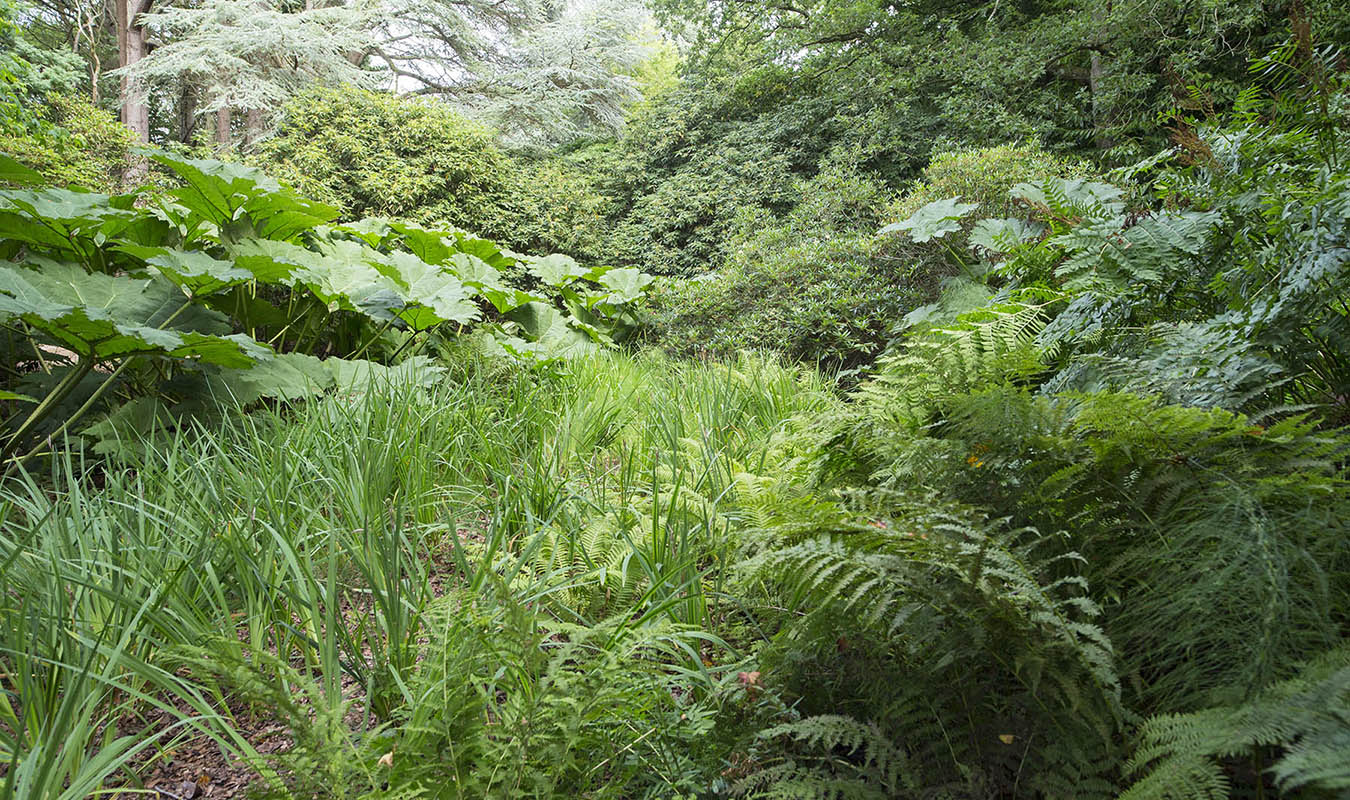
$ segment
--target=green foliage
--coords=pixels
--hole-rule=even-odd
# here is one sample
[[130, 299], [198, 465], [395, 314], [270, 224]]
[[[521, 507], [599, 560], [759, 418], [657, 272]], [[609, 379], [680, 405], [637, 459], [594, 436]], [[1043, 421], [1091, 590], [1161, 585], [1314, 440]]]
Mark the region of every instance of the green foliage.
[[[469, 234], [377, 219], [333, 227], [336, 210], [302, 197], [251, 167], [158, 154], [152, 156], [182, 180], [169, 199], [136, 209], [137, 195], [110, 196], [60, 189], [5, 191], [0, 199], [0, 232], [12, 261], [0, 269], [0, 313], [11, 321], [9, 382], [23, 388], [10, 401], [42, 395], [31, 414], [14, 413], [8, 421], [4, 456], [33, 457], [43, 445], [34, 438], [64, 434], [112, 393], [165, 398], [167, 418], [208, 411], [213, 391], [234, 392], [249, 401], [262, 397], [296, 399], [383, 369], [360, 360], [317, 368], [308, 355], [359, 357], [377, 347], [388, 357], [407, 353], [409, 369], [417, 348], [492, 315], [474, 334], [489, 350], [541, 361], [612, 345], [611, 335], [633, 322], [630, 306], [640, 299], [650, 278], [631, 270], [583, 269], [565, 255], [525, 260]], [[507, 284], [501, 270], [521, 267], [540, 282], [542, 295]], [[161, 413], [143, 405], [121, 416], [111, 432], [127, 421], [162, 428]], [[244, 378], [238, 371], [276, 358], [286, 352], [285, 362]]]
[[1219, 762], [1274, 749], [1272, 761], [1253, 765], [1264, 773], [1254, 776], [1258, 781], [1272, 780], [1281, 793], [1305, 792], [1334, 794], [1350, 787], [1350, 744], [1346, 740], [1346, 706], [1350, 699], [1350, 663], [1344, 646], [1315, 661], [1290, 680], [1279, 683], [1241, 705], [1218, 707], [1184, 715], [1165, 715], [1148, 719], [1140, 733], [1141, 742], [1129, 765], [1133, 771], [1146, 773], [1121, 797], [1129, 799], [1183, 797], [1230, 797], [1231, 782]]
[[[130, 788], [178, 742], [205, 736], [256, 771], [255, 791], [273, 797], [1088, 797], [1333, 796], [1345, 790], [1350, 490], [1347, 420], [1346, 82], [1337, 51], [1313, 39], [1302, 5], [1290, 8], [1290, 40], [1252, 63], [1253, 89], [1237, 92], [1233, 60], [1206, 37], [1237, 32], [1257, 46], [1274, 28], [1269, 8], [1227, 7], [1220, 32], [1160, 6], [770, 9], [754, 2], [686, 10], [690, 81], [641, 109], [627, 138], [518, 162], [460, 136], [489, 171], [480, 216], [527, 214], [521, 238], [564, 237], [575, 253], [523, 257], [459, 229], [375, 217], [349, 223], [251, 168], [156, 155], [183, 183], [165, 198], [26, 189], [3, 193], [0, 304], [10, 472], [0, 482], [0, 738], [6, 792], [63, 799]], [[1165, 118], [1175, 147], [1103, 177], [1031, 145], [955, 149], [898, 198], [892, 192], [941, 142], [1022, 139], [1122, 159], [1155, 135], [1141, 127], [1177, 77], [1210, 71], [1214, 94], [1187, 88]], [[632, 333], [648, 286], [659, 286], [658, 332], [670, 350], [725, 356], [696, 362], [604, 351]], [[282, 753], [259, 754], [242, 726], [247, 706], [271, 708], [295, 743]], [[81, 417], [101, 409], [94, 451], [55, 450], [47, 475], [24, 471]], [[788, 367], [745, 346], [839, 367], [856, 388], [845, 398], [814, 369]], [[525, 174], [566, 206], [554, 217], [514, 181]], [[578, 262], [584, 249], [603, 264], [653, 263], [682, 279]], [[381, 112], [439, 113], [370, 96]], [[20, 185], [35, 179], [9, 158], [0, 170]], [[1149, 78], [1163, 52], [1173, 59], [1163, 83]]]
[[735, 794], [758, 798], [877, 798], [894, 797], [904, 789], [911, 792], [919, 789], [904, 753], [887, 740], [875, 724], [869, 726], [845, 716], [822, 715], [772, 727], [760, 732], [760, 738], [770, 743], [776, 739], [789, 740], [792, 750], [799, 750], [795, 757], [784, 757], [783, 762], [761, 769], [738, 783]]
[[893, 203], [885, 217], [898, 219], [914, 213], [925, 204], [953, 196], [960, 196], [970, 202], [978, 203], [980, 213], [987, 215], [1008, 215], [1017, 207], [1008, 193], [1018, 183], [1056, 177], [1084, 177], [1089, 174], [1089, 166], [1074, 158], [1054, 154], [1032, 143], [960, 148], [936, 152], [912, 187]]
[[[1304, 131], [1323, 130], [1313, 93], [1293, 130], [1258, 133], [1239, 120], [1230, 168], [1204, 161], [1165, 170], [1150, 186], [1169, 201], [1159, 209], [1128, 205], [1121, 188], [1066, 177], [1015, 186], [1010, 216], [972, 227], [974, 257], [948, 254], [968, 277], [948, 282], [938, 302], [915, 311], [845, 413], [813, 423], [828, 430], [803, 472], [753, 480], [770, 509], [755, 511], [758, 589], [806, 618], [785, 617], [769, 665], [803, 714], [838, 714], [881, 725], [930, 790], [971, 797], [1035, 791], [1046, 796], [1114, 795], [1131, 768], [1145, 773], [1137, 796], [1245, 796], [1271, 788], [1314, 797], [1335, 791], [1346, 726], [1335, 716], [1344, 688], [1331, 669], [1291, 684], [1297, 665], [1343, 647], [1347, 603], [1345, 434], [1335, 400], [1320, 407], [1331, 419], [1301, 415], [1288, 408], [1244, 414], [1342, 380], [1340, 369], [1309, 357], [1315, 347], [1340, 335], [1341, 259], [1339, 164]], [[1033, 701], [1018, 695], [1013, 677], [1031, 663], [1045, 668]], [[1123, 758], [1134, 718], [1155, 714], [1128, 769]], [[1283, 303], [1297, 292], [1313, 326], [1282, 326]], [[1301, 267], [1321, 270], [1292, 289], [1281, 277]], [[1264, 349], [1257, 330], [1290, 343], [1289, 350]], [[1032, 726], [994, 732], [1003, 712]], [[1024, 744], [1012, 761], [1003, 762], [996, 742]], [[1241, 152], [1282, 177], [1241, 167]], [[1272, 327], [1241, 326], [1253, 314], [1269, 314]], [[1038, 734], [1061, 746], [1029, 747], [1023, 737]], [[936, 755], [914, 743], [941, 741]], [[955, 201], [931, 217], [945, 222]], [[987, 596], [967, 595], [962, 579]], [[1006, 616], [1021, 608], [1027, 625]]]
[[[165, 763], [157, 744], [205, 734], [258, 771], [256, 791], [277, 796], [341, 797], [694, 796], [718, 780], [722, 742], [750, 733], [720, 728], [740, 714], [733, 654], [706, 626], [726, 613], [707, 565], [723, 547], [723, 525], [703, 526], [688, 491], [725, 495], [734, 464], [753, 461], [786, 418], [833, 404], [820, 381], [759, 358], [725, 369], [603, 354], [539, 373], [474, 359], [454, 363], [449, 378], [429, 385], [395, 374], [360, 393], [342, 392], [294, 408], [241, 414], [220, 429], [176, 435], [110, 463], [98, 491], [82, 483], [79, 466], [63, 459], [51, 485], [30, 477], [0, 486], [0, 574], [4, 687], [26, 731], [16, 731], [0, 705], [0, 749], [15, 781], [48, 764], [92, 764], [71, 783], [73, 793], [123, 787], [133, 773]], [[638, 591], [621, 595], [586, 585], [588, 571], [536, 570], [546, 546], [631, 509], [642, 518], [624, 538]], [[291, 728], [295, 746], [278, 755], [254, 752], [242, 727], [250, 703]], [[98, 735], [111, 720], [136, 731], [143, 701], [175, 723], [113, 744]], [[23, 784], [32, 796], [59, 797], [66, 772]], [[93, 666], [87, 692], [77, 678], [84, 658]], [[89, 647], [103, 632], [119, 641], [117, 648]], [[707, 605], [701, 617], [691, 616], [694, 599]], [[591, 542], [579, 536], [567, 545], [579, 551]], [[115, 699], [128, 686], [135, 703]]]
[[501, 234], [491, 226], [500, 218], [510, 192], [508, 161], [495, 145], [490, 131], [457, 114], [444, 104], [352, 89], [315, 89], [286, 105], [284, 121], [277, 133], [263, 144], [257, 157], [263, 166], [302, 192], [336, 206], [343, 214], [357, 218], [369, 216], [406, 218], [414, 222], [462, 227], [489, 235]]
[[723, 269], [690, 281], [665, 279], [654, 285], [652, 338], [669, 351], [687, 355], [727, 355], [745, 347], [769, 350], [832, 370], [856, 368], [880, 348], [896, 318], [915, 301], [915, 291], [895, 268], [888, 244], [873, 236], [879, 209], [888, 197], [884, 188], [848, 169], [828, 171], [802, 184], [803, 201], [781, 223], [749, 216]]
[[[960, 507], [945, 507], [936, 499], [874, 492], [850, 495], [828, 523], [814, 511], [806, 525], [790, 522], [760, 532], [770, 546], [751, 568], [781, 590], [789, 608], [807, 613], [806, 619], [784, 630], [782, 671], [794, 673], [808, 713], [842, 691], [849, 712], [883, 729], [908, 760], [905, 783], [926, 787], [950, 786], [962, 794], [1005, 793], [1020, 783], [1051, 794], [1056, 785], [1077, 785], [1079, 793], [1103, 794], [1109, 787], [1110, 764], [1122, 718], [1115, 656], [1110, 642], [1094, 619], [1101, 613], [1078, 566], [1084, 557], [1029, 529], [1012, 530]], [[889, 678], [867, 686], [850, 669], [833, 679], [831, 688], [811, 689], [814, 670], [828, 670], [830, 644], [839, 660], [868, 659]], [[1068, 746], [1033, 749], [1028, 736]]]
[[881, 358], [872, 381], [860, 391], [862, 396], [873, 400], [874, 412], [902, 425], [921, 427], [943, 411], [945, 399], [983, 387], [1006, 385], [1030, 379], [1045, 371], [1049, 354], [1036, 344], [1036, 337], [1044, 325], [1046, 308], [1058, 298], [1052, 296], [992, 303], [964, 313], [949, 326], [925, 325], [904, 338], [900, 349]]
[[[798, 201], [794, 180], [814, 174], [821, 151], [810, 151], [817, 136], [789, 110], [756, 119], [756, 112], [772, 105], [782, 89], [782, 73], [745, 75], [739, 83], [718, 80], [701, 87], [686, 84], [652, 101], [630, 122], [629, 129], [599, 170], [603, 192], [611, 198], [608, 239], [616, 263], [640, 268], [657, 275], [690, 277], [718, 269], [731, 251], [739, 214], [784, 213]], [[741, 92], [728, 97], [722, 92], [739, 84]]]
[[260, 165], [307, 194], [335, 206], [346, 216], [397, 217], [424, 224], [465, 228], [523, 252], [560, 252], [589, 260], [603, 258], [597, 232], [604, 201], [585, 176], [556, 161], [514, 159], [496, 145], [494, 132], [461, 116], [444, 103], [353, 89], [316, 89], [301, 95], [286, 106], [284, 120], [275, 135], [263, 142], [254, 158]]
[[719, 271], [692, 281], [663, 280], [654, 286], [651, 338], [669, 351], [685, 355], [726, 355], [747, 347], [774, 351], [829, 370], [849, 372], [872, 362], [904, 322], [905, 313], [934, 300], [944, 291], [944, 278], [969, 271], [953, 262], [952, 252], [940, 243], [914, 244], [905, 236], [876, 233], [883, 220], [941, 200], [933, 196], [948, 190], [961, 190], [988, 209], [1000, 209], [1008, 189], [1026, 175], [1071, 174], [1080, 168], [1030, 147], [1004, 146], [937, 156], [922, 182], [897, 200], [879, 182], [848, 166], [832, 165], [799, 186], [801, 201], [781, 222], [762, 212], [744, 212], [730, 257]]
[[928, 203], [920, 208], [909, 218], [883, 227], [878, 233], [884, 234], [900, 231], [906, 231], [913, 242], [920, 244], [942, 238], [961, 229], [960, 220], [978, 207], [977, 203], [958, 203], [959, 197], [953, 197]]
[[77, 185], [107, 192], [117, 191], [122, 185], [122, 177], [128, 161], [133, 135], [113, 115], [77, 96], [51, 95], [46, 98], [28, 124], [12, 129], [0, 122], [0, 129], [6, 132], [5, 150], [7, 154], [41, 173], [49, 184], [58, 186]]

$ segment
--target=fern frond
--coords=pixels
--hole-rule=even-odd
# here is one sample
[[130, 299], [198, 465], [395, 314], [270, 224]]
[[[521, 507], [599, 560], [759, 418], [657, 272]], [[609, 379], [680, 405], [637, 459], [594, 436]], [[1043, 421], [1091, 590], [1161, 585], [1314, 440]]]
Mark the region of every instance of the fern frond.
[[1192, 797], [1227, 797], [1228, 783], [1222, 760], [1237, 757], [1250, 758], [1264, 748], [1279, 747], [1279, 754], [1268, 770], [1283, 792], [1307, 789], [1342, 792], [1350, 787], [1350, 647], [1341, 646], [1305, 669], [1297, 676], [1274, 686], [1244, 704], [1213, 708], [1185, 715], [1159, 715], [1148, 720], [1140, 731], [1140, 742], [1127, 768], [1145, 774], [1122, 796], [1122, 800]]

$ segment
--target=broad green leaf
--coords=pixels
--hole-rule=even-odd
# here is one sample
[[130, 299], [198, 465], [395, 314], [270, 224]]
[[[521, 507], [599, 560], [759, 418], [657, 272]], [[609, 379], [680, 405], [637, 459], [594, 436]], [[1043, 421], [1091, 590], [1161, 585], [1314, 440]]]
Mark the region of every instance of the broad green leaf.
[[6, 390], [0, 390], [0, 401], [11, 400], [32, 403], [38, 403], [37, 399], [28, 395]]
[[624, 304], [637, 300], [644, 294], [646, 287], [656, 279], [652, 276], [645, 274], [635, 268], [622, 268], [609, 270], [599, 276], [599, 283], [610, 290], [610, 294], [605, 297], [605, 301], [612, 304]]
[[525, 338], [537, 346], [530, 351], [545, 357], [566, 357], [592, 351], [597, 347], [588, 334], [573, 327], [566, 316], [556, 308], [545, 303], [531, 302], [511, 312], [508, 317], [518, 325]]
[[147, 247], [136, 245], [121, 245], [117, 249], [135, 256], [194, 297], [212, 294], [229, 287], [247, 282], [255, 278], [253, 273], [230, 262], [217, 259], [200, 251], [188, 251], [159, 247]]
[[555, 254], [539, 258], [529, 259], [527, 268], [530, 274], [534, 275], [547, 285], [555, 287], [560, 287], [587, 275], [589, 270], [578, 265], [576, 261], [568, 256], [560, 254]]
[[979, 206], [975, 203], [959, 203], [959, 196], [932, 202], [920, 208], [908, 219], [885, 226], [878, 232], [882, 234], [906, 230], [915, 243], [922, 243], [941, 238], [960, 229], [960, 220], [971, 213]]
[[380, 321], [389, 321], [407, 305], [398, 285], [379, 271], [373, 263], [381, 258], [380, 254], [359, 243], [350, 241], [331, 241], [322, 244], [324, 251], [320, 257], [296, 272], [293, 278], [311, 291], [332, 310], [344, 309], [360, 312]]
[[460, 280], [466, 284], [477, 287], [490, 287], [505, 288], [501, 282], [501, 273], [476, 256], [464, 253], [454, 253], [442, 266], [452, 270]]
[[224, 336], [161, 327], [170, 319], [151, 281], [100, 275], [90, 275], [71, 265], [56, 265], [70, 269], [53, 270], [56, 274], [0, 266], [0, 314], [15, 316], [85, 358], [100, 360], [136, 354], [153, 354], [196, 359], [228, 366], [246, 366], [270, 351], [243, 334]]
[[471, 291], [448, 270], [432, 265], [409, 253], [394, 252], [380, 262], [388, 267], [382, 272], [400, 285], [407, 300], [417, 305], [401, 312], [397, 315], [415, 330], [424, 330], [443, 322], [467, 324], [481, 316], [478, 307], [471, 300]]
[[134, 278], [87, 272], [79, 265], [33, 256], [25, 262], [21, 277], [47, 300], [64, 306], [96, 309], [105, 317], [116, 322], [157, 328], [162, 327], [221, 335], [231, 329], [229, 320], [220, 314], [187, 302], [179, 288], [169, 281], [158, 277]]
[[371, 361], [331, 358], [322, 362], [334, 377], [335, 386], [340, 393], [359, 393], [388, 384], [401, 385], [409, 384], [421, 387], [428, 387], [435, 384], [445, 372], [445, 368], [434, 364], [432, 360], [424, 356], [417, 356], [394, 366], [385, 366]]
[[1019, 219], [1008, 218], [1006, 219], [983, 219], [976, 222], [972, 229], [969, 239], [970, 244], [995, 253], [1007, 253], [1018, 245], [1034, 240], [1044, 234], [1046, 228]]
[[613, 339], [604, 331], [600, 327], [584, 321], [574, 316], [568, 319], [569, 326], [585, 335], [592, 341], [604, 345], [613, 346]]
[[454, 234], [456, 249], [460, 252], [477, 257], [496, 269], [504, 269], [519, 263], [522, 259], [509, 251], [503, 249], [493, 242], [457, 230]]
[[389, 236], [395, 232], [390, 219], [378, 217], [368, 217], [354, 222], [333, 226], [332, 230], [357, 236], [371, 247], [377, 247]]
[[499, 313], [506, 313], [531, 303], [547, 304], [547, 298], [513, 287], [493, 287], [480, 287], [479, 292], [483, 298], [489, 301]]
[[427, 263], [439, 265], [446, 262], [459, 252], [456, 238], [454, 234], [443, 230], [431, 229], [411, 223], [403, 222], [389, 222], [388, 227], [399, 235], [403, 245], [406, 249]]
[[250, 232], [258, 237], [282, 240], [331, 221], [339, 215], [336, 209], [305, 198], [254, 168], [236, 163], [178, 157], [164, 152], [151, 152], [151, 157], [177, 174], [186, 185], [172, 192], [178, 201], [193, 212], [219, 226], [226, 238], [242, 237]]
[[223, 369], [208, 378], [209, 389], [221, 400], [228, 398], [246, 405], [262, 398], [296, 401], [323, 393], [334, 385], [334, 372], [324, 361], [316, 357], [300, 353], [287, 353], [260, 360], [248, 369]]
[[0, 182], [24, 185], [40, 185], [46, 182], [41, 174], [27, 167], [4, 153], [0, 153]]
[[81, 434], [95, 439], [94, 452], [103, 455], [135, 455], [142, 451], [144, 443], [156, 433], [176, 426], [178, 421], [174, 414], [156, 397], [139, 397], [122, 404], [103, 419], [82, 429]]
[[250, 272], [255, 278], [266, 283], [276, 283], [293, 284], [292, 276], [298, 271], [320, 265], [323, 258], [321, 254], [294, 244], [266, 239], [248, 238], [233, 243], [229, 248], [229, 253], [235, 265]]
[[132, 212], [112, 207], [109, 195], [60, 189], [39, 190], [0, 190], [0, 239], [11, 239], [38, 246], [74, 251], [81, 240], [101, 234], [109, 235], [128, 223], [135, 216]]

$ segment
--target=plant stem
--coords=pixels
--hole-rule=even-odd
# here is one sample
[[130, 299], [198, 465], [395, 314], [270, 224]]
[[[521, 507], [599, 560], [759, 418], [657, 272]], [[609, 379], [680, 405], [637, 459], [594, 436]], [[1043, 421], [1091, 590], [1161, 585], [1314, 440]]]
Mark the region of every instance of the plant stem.
[[[48, 441], [55, 439], [63, 434], [78, 420], [88, 412], [109, 387], [115, 383], [115, 379], [133, 362], [134, 358], [128, 358], [122, 362], [73, 414], [55, 431], [47, 437]], [[39, 453], [43, 444], [40, 442], [22, 456], [14, 459], [12, 463], [6, 466], [6, 474], [14, 467], [24, 463]]]
[[86, 358], [81, 360], [35, 408], [19, 427], [6, 441], [4, 447], [0, 451], [0, 463], [7, 462], [24, 435], [49, 415], [78, 385], [93, 368], [94, 362], [93, 358]]
[[357, 359], [393, 324], [394, 319], [389, 319], [380, 329], [376, 331], [364, 345], [348, 358], [353, 359]]

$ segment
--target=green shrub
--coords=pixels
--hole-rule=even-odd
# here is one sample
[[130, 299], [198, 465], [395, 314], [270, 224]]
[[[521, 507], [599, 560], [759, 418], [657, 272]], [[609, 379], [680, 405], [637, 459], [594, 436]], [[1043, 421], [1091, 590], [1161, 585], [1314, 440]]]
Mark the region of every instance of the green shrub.
[[1090, 174], [1089, 166], [1078, 160], [1050, 153], [1033, 143], [967, 148], [937, 153], [923, 171], [922, 177], [889, 207], [884, 215], [888, 221], [906, 218], [924, 204], [951, 196], [960, 196], [962, 201], [980, 203], [976, 213], [988, 217], [1007, 216], [1013, 212], [1013, 203], [1008, 193], [1015, 184], [1051, 177], [1085, 177]]
[[618, 262], [635, 265], [654, 274], [688, 277], [717, 269], [734, 248], [734, 221], [742, 210], [766, 209], [779, 212], [791, 207], [793, 180], [787, 159], [772, 146], [751, 143], [700, 154], [636, 200], [629, 214], [616, 226], [611, 239]]
[[31, 124], [9, 128], [3, 147], [11, 156], [41, 173], [48, 183], [58, 186], [75, 185], [106, 192], [116, 192], [122, 188], [122, 176], [134, 138], [131, 132], [111, 114], [79, 97], [54, 95], [41, 104], [35, 104], [36, 111]]
[[442, 103], [354, 89], [320, 89], [301, 96], [287, 106], [285, 119], [276, 135], [264, 143], [254, 158], [273, 174], [352, 217], [377, 216], [406, 218], [425, 223], [454, 225], [493, 238], [520, 252], [558, 252], [593, 261], [600, 251], [598, 227], [604, 201], [584, 175], [555, 159], [515, 159], [496, 145], [494, 131], [466, 119]]
[[600, 164], [606, 193], [613, 198], [609, 219], [612, 229], [610, 242], [617, 263], [638, 266], [654, 274], [688, 277], [718, 269], [734, 247], [737, 215], [762, 210], [778, 215], [787, 213], [797, 201], [796, 178], [815, 174], [821, 159], [820, 134], [808, 117], [789, 105], [795, 86], [790, 70], [774, 68], [696, 86], [687, 83], [639, 109], [610, 157]]
[[653, 337], [669, 351], [687, 355], [724, 355], [742, 348], [766, 349], [830, 369], [852, 369], [866, 364], [883, 349], [907, 311], [936, 299], [945, 279], [960, 272], [944, 248], [934, 243], [916, 244], [901, 236], [875, 235], [882, 222], [905, 217], [932, 200], [959, 194], [994, 214], [1009, 211], [1008, 190], [1016, 183], [1052, 175], [1081, 173], [1085, 168], [1031, 146], [1001, 146], [940, 154], [925, 171], [923, 179], [906, 194], [893, 199], [882, 183], [852, 167], [833, 165], [795, 187], [801, 200], [781, 222], [764, 210], [743, 209], [725, 266], [717, 273], [691, 281], [674, 279], [658, 282], [653, 295]]
[[499, 230], [499, 238], [515, 250], [527, 253], [555, 252], [570, 255], [586, 263], [605, 263], [607, 257], [602, 236], [602, 218], [607, 200], [599, 193], [590, 177], [557, 157], [535, 160], [513, 160], [509, 182], [513, 191], [504, 203], [500, 217], [484, 223]]
[[797, 186], [803, 198], [785, 220], [775, 220], [766, 212], [742, 211], [733, 250], [721, 271], [694, 279], [669, 279], [659, 282], [653, 294], [654, 319], [653, 334], [665, 349], [685, 355], [726, 355], [744, 348], [765, 349], [833, 369], [855, 367], [882, 346], [895, 319], [916, 302], [873, 234], [888, 193], [882, 185], [849, 169], [835, 168]]
[[276, 135], [262, 145], [256, 157], [268, 171], [296, 187], [302, 193], [339, 208], [347, 217], [383, 216], [450, 224], [493, 236], [500, 232], [490, 220], [502, 218], [511, 190], [511, 163], [493, 142], [493, 132], [460, 116], [444, 104], [355, 89], [320, 89], [300, 96], [286, 106], [284, 120]]

